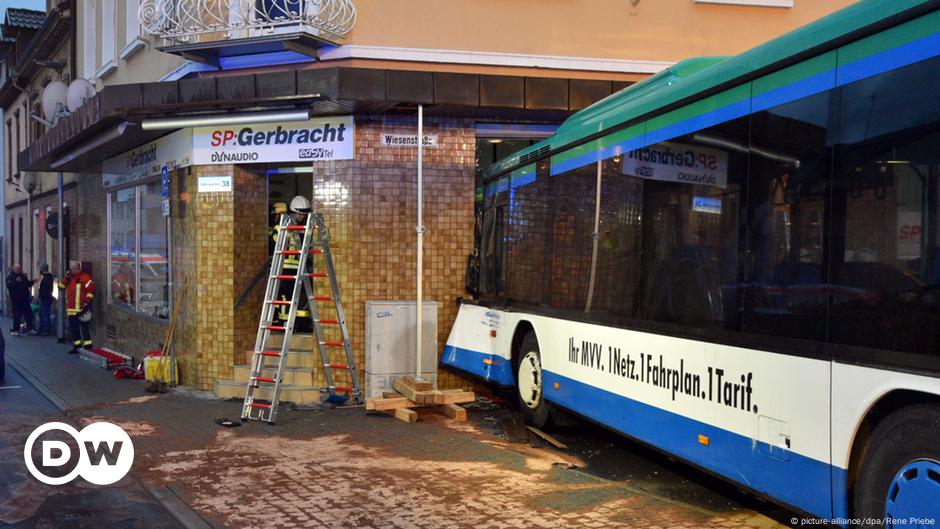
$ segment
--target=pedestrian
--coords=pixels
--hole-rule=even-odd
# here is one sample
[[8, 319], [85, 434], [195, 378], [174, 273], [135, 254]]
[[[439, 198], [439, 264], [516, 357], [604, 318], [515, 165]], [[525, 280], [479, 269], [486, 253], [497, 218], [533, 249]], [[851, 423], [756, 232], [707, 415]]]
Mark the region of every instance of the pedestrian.
[[32, 281], [23, 273], [21, 264], [15, 264], [6, 279], [6, 283], [9, 293], [13, 310], [13, 326], [11, 330], [11, 335], [19, 337], [22, 324], [24, 319], [29, 334], [35, 334], [32, 309], [31, 304], [31, 288], [35, 281]]
[[68, 352], [71, 354], [77, 354], [80, 348], [91, 348], [93, 343], [90, 331], [91, 310], [95, 289], [95, 285], [90, 275], [82, 271], [80, 262], [72, 261], [69, 266], [68, 274], [59, 285], [60, 289], [65, 289], [66, 299], [66, 306], [69, 323], [69, 332], [74, 348]]
[[54, 301], [53, 293], [54, 283], [54, 276], [50, 273], [48, 264], [43, 263], [40, 267], [41, 278], [39, 284], [38, 298], [39, 302], [39, 334], [45, 336], [52, 335], [52, 324], [51, 320], [52, 308]]

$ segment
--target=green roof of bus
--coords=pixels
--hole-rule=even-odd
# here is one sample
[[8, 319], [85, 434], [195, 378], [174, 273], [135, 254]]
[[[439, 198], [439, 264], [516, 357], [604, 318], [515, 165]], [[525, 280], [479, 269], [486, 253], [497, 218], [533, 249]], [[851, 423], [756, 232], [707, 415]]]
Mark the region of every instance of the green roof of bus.
[[675, 102], [691, 97], [696, 94], [745, 76], [750, 72], [771, 66], [805, 50], [822, 45], [887, 18], [924, 4], [931, 0], [864, 0], [733, 57], [718, 57], [696, 58], [685, 60], [645, 80], [630, 86], [574, 114], [561, 125], [553, 136], [526, 148], [494, 164], [485, 173], [486, 177], [498, 175], [518, 165], [520, 157], [548, 146], [555, 150], [644, 115]]

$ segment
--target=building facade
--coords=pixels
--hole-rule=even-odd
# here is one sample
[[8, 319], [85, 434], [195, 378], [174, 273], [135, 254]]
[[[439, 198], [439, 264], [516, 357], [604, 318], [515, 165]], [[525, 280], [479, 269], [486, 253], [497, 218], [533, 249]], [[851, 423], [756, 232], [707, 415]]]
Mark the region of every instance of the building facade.
[[[73, 12], [75, 77], [91, 80], [98, 94], [27, 143], [12, 145], [17, 169], [42, 174], [63, 171], [76, 181], [69, 201], [72, 256], [86, 263], [105, 295], [95, 296], [95, 343], [138, 357], [160, 347], [175, 305], [181, 308], [174, 341], [181, 383], [228, 396], [243, 395], [247, 351], [253, 346], [270, 247], [271, 206], [299, 194], [307, 195], [327, 220], [355, 355], [362, 374], [366, 371], [366, 302], [376, 300], [412, 301], [416, 288], [415, 251], [418, 105], [424, 114], [425, 299], [437, 302], [437, 344], [439, 352], [456, 314], [456, 298], [466, 295], [464, 279], [468, 256], [473, 252], [478, 169], [548, 135], [569, 115], [688, 56], [733, 54], [847, 5], [850, 1], [756, 0], [601, 0], [553, 6], [531, 0], [500, 4], [498, 12], [475, 1], [430, 2], [419, 9], [404, 0], [332, 0], [300, 4], [280, 0], [212, 2], [77, 0]], [[314, 400], [323, 377], [315, 362], [304, 360], [291, 372], [289, 400]], [[454, 373], [438, 373], [440, 387], [465, 385]]]

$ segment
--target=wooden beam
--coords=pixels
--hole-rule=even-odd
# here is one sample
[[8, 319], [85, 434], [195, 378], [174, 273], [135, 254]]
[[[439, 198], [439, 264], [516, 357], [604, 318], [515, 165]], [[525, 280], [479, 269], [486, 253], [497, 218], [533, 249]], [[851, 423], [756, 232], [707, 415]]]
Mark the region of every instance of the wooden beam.
[[539, 437], [553, 445], [557, 448], [567, 450], [568, 448], [567, 446], [552, 436], [532, 426], [527, 426], [528, 430], [534, 433]]
[[467, 420], [467, 410], [454, 404], [445, 404], [435, 407], [439, 412], [459, 422], [463, 422]]
[[403, 377], [398, 379], [394, 380], [393, 384], [393, 388], [402, 395], [406, 398], [418, 403], [418, 391], [411, 387], [406, 384]]
[[400, 408], [393, 410], [384, 410], [383, 412], [390, 415], [394, 416], [395, 418], [408, 423], [415, 423], [418, 419], [418, 415], [416, 411], [405, 408]]
[[403, 397], [397, 398], [366, 398], [366, 410], [377, 410], [379, 411], [413, 407], [415, 406], [415, 402]]
[[434, 394], [434, 404], [456, 404], [474, 402], [475, 400], [475, 395], [473, 391], [452, 390], [447, 391], [439, 391]]
[[406, 376], [401, 378], [402, 382], [408, 387], [413, 389], [416, 391], [429, 391], [434, 389], [432, 383], [428, 381], [416, 381], [412, 376]]

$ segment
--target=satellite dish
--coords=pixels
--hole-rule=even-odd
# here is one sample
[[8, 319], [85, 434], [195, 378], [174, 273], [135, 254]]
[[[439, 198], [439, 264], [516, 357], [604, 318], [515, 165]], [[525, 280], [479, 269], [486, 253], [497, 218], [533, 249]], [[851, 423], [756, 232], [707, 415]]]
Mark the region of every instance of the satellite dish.
[[94, 86], [87, 79], [79, 78], [73, 81], [68, 88], [67, 93], [67, 104], [69, 112], [75, 112], [84, 105], [87, 100], [94, 96], [96, 92]]
[[42, 111], [46, 120], [54, 123], [57, 119], [59, 113], [67, 107], [68, 87], [61, 81], [56, 80], [49, 83], [44, 89], [41, 100]]

